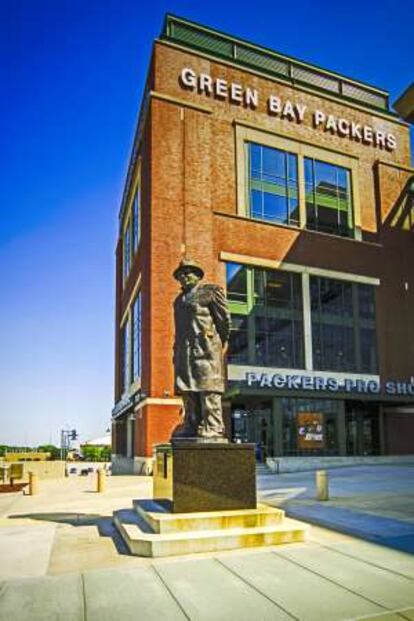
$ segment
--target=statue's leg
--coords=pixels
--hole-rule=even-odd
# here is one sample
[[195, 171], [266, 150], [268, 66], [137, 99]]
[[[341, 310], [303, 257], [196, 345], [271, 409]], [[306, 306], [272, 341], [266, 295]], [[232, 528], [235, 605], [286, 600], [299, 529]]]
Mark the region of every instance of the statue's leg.
[[185, 435], [193, 437], [197, 435], [197, 431], [199, 418], [199, 414], [198, 393], [192, 392], [184, 392], [182, 395], [184, 407], [184, 426], [183, 431]]
[[200, 395], [202, 418], [198, 430], [200, 436], [207, 437], [223, 437], [225, 430], [223, 422], [221, 395], [220, 393], [210, 392], [201, 392]]

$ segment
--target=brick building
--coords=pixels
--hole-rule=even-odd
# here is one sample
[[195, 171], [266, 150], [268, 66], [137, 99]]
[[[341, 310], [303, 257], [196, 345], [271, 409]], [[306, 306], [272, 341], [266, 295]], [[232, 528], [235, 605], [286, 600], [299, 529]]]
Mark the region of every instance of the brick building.
[[232, 314], [232, 330], [227, 361], [228, 379], [225, 408], [229, 436], [234, 440], [259, 442], [267, 456], [414, 454], [414, 277], [414, 169], [410, 167], [409, 127], [390, 108], [386, 91], [178, 18], [167, 16], [160, 38], [155, 40], [120, 211], [116, 277], [116, 362], [113, 431], [114, 471], [144, 472], [150, 465], [154, 444], [167, 441], [180, 419], [180, 398], [174, 394], [172, 351], [174, 334], [172, 303], [179, 289], [171, 274], [184, 253], [203, 266], [207, 280], [225, 286]]

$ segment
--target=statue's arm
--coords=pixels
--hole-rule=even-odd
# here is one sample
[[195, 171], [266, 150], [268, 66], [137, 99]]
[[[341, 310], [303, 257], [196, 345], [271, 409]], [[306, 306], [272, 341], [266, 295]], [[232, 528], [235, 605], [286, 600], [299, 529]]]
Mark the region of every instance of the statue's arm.
[[178, 300], [177, 298], [174, 302], [174, 334], [173, 355], [173, 365], [175, 366], [176, 362], [177, 348], [177, 342], [178, 320], [178, 313], [179, 315], [178, 306]]
[[223, 288], [217, 285], [212, 285], [210, 288], [211, 297], [209, 305], [209, 308], [218, 333], [222, 342], [224, 347], [225, 347], [229, 339], [231, 323], [230, 314], [226, 297]]

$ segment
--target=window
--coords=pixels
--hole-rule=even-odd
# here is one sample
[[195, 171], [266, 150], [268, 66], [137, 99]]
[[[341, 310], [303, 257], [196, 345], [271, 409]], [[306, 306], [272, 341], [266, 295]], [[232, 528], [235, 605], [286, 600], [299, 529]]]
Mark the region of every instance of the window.
[[142, 372], [142, 294], [139, 292], [129, 308], [126, 321], [122, 324], [120, 335], [120, 367], [121, 395], [128, 391], [133, 383], [140, 379]]
[[126, 217], [126, 224], [123, 233], [123, 283], [125, 284], [130, 272], [132, 264], [132, 261], [138, 249], [141, 235], [141, 224], [140, 220], [141, 216], [141, 189], [138, 181], [138, 185], [133, 196], [132, 202], [130, 203]]
[[133, 244], [133, 253], [135, 254], [138, 248], [139, 243], [140, 239], [140, 211], [141, 191], [139, 186], [135, 193], [133, 201], [132, 212], [132, 220], [133, 224], [132, 228]]
[[305, 181], [306, 211], [306, 224], [307, 228], [328, 233], [349, 237], [353, 235], [352, 199], [351, 192], [350, 171], [342, 167], [306, 157], [304, 159]]
[[304, 368], [303, 320], [301, 284], [299, 275], [283, 271], [249, 267], [233, 263], [227, 263], [227, 286], [232, 318], [232, 326], [229, 344], [229, 362], [235, 364], [255, 364], [263, 366], [274, 366], [286, 368]]
[[376, 341], [374, 286], [353, 283], [320, 277], [310, 276], [310, 284], [313, 361], [313, 368], [318, 370], [369, 373], [378, 373]]
[[130, 385], [130, 322], [128, 319], [121, 329], [121, 356], [120, 360], [121, 364], [120, 366], [121, 382], [121, 394], [127, 391]]
[[378, 372], [377, 343], [376, 332], [375, 301], [375, 291], [373, 286], [359, 284], [358, 287], [358, 312], [359, 310], [358, 323], [359, 351], [360, 357], [359, 363], [361, 372], [371, 373]]
[[131, 266], [131, 229], [129, 220], [124, 233], [123, 242], [123, 279], [124, 284], [129, 274]]
[[257, 130], [246, 126], [241, 122], [236, 124], [237, 209], [239, 215], [261, 221], [278, 225], [297, 227], [333, 235], [362, 239], [359, 188], [359, 162], [357, 157], [338, 153], [313, 145], [268, 132]]
[[233, 263], [227, 263], [227, 296], [230, 302], [234, 302], [247, 303], [247, 269], [241, 265]]
[[132, 308], [132, 381], [134, 381], [141, 376], [141, 367], [142, 345], [142, 339], [141, 302], [141, 293], [139, 293], [135, 299]]
[[242, 315], [232, 314], [231, 317], [231, 329], [229, 341], [229, 362], [236, 364], [241, 364], [248, 363], [249, 359], [248, 350], [248, 328], [247, 317]]
[[[268, 269], [229, 262], [225, 264], [227, 269], [227, 292], [232, 322], [228, 353], [228, 363], [274, 367], [282, 369], [304, 369], [306, 358], [308, 370], [351, 373], [378, 374], [378, 363], [375, 306], [375, 286], [327, 277], [307, 275], [286, 270]], [[304, 324], [305, 319], [309, 330], [305, 357], [305, 345]], [[302, 288], [306, 286], [306, 298], [311, 306], [304, 306]]]
[[284, 224], [299, 225], [298, 174], [297, 156], [280, 150], [248, 142], [250, 209], [250, 215], [254, 218]]

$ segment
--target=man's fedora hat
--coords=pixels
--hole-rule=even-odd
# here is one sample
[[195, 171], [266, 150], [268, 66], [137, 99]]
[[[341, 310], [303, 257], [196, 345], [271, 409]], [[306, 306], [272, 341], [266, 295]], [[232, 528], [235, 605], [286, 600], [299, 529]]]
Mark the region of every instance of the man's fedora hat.
[[178, 266], [173, 273], [173, 278], [178, 279], [179, 274], [183, 271], [190, 271], [196, 274], [200, 279], [204, 277], [204, 272], [200, 266], [194, 261], [190, 259], [185, 259], [183, 258], [180, 262]]

